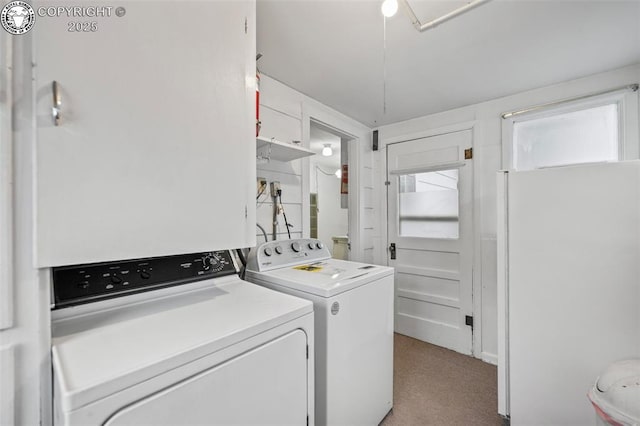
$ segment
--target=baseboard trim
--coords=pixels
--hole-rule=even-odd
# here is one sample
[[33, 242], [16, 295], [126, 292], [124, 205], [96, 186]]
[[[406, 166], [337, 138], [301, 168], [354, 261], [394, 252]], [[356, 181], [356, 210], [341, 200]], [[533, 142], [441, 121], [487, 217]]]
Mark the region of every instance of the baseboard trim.
[[483, 352], [482, 351], [481, 358], [483, 361], [497, 366], [498, 364], [498, 355], [489, 353]]

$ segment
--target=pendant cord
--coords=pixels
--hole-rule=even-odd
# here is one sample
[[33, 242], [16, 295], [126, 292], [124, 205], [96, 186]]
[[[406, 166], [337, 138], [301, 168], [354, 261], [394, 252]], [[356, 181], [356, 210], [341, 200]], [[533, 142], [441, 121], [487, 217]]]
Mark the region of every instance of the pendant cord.
[[386, 24], [387, 18], [383, 16], [383, 114], [387, 115], [386, 114], [387, 105], [386, 94], [387, 90], [386, 89], [386, 52], [387, 48], [386, 43], [387, 45], [386, 34]]

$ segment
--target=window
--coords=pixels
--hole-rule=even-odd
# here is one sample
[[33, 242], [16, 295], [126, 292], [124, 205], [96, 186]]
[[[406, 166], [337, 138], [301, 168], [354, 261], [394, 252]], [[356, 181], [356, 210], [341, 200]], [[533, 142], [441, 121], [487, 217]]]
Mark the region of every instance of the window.
[[619, 142], [618, 103], [606, 105], [564, 113], [554, 114], [549, 116], [514, 122], [513, 127], [513, 165], [516, 170], [528, 170], [540, 168], [573, 164], [606, 161], [616, 161], [619, 157]]
[[635, 89], [635, 84], [618, 89], [591, 96], [584, 96], [573, 100], [532, 107], [503, 115], [503, 168], [511, 170], [526, 170], [586, 163], [603, 162], [637, 159], [639, 155], [638, 136], [638, 93]]
[[458, 169], [447, 170], [403, 175], [399, 175], [399, 235], [411, 237], [457, 239], [459, 235], [459, 222]]

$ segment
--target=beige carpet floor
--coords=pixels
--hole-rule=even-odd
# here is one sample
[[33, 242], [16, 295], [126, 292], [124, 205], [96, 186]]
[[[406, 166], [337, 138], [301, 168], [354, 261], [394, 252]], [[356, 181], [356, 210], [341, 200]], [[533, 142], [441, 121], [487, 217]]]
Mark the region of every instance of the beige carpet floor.
[[497, 370], [495, 366], [485, 363], [480, 360], [408, 337], [396, 333], [394, 352], [394, 409], [382, 422], [381, 426], [446, 425], [457, 425], [490, 426], [502, 425], [502, 421], [497, 412]]

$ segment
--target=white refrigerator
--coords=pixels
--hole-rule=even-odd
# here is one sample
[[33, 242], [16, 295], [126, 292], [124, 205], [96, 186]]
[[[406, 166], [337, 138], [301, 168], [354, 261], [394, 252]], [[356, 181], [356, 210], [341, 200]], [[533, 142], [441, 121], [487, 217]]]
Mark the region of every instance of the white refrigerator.
[[501, 172], [498, 176], [498, 277], [499, 349], [498, 381], [499, 412], [510, 417], [512, 425], [595, 425], [595, 414], [586, 395], [599, 374], [609, 364], [617, 360], [640, 356], [640, 160], [574, 166], [518, 172]]

